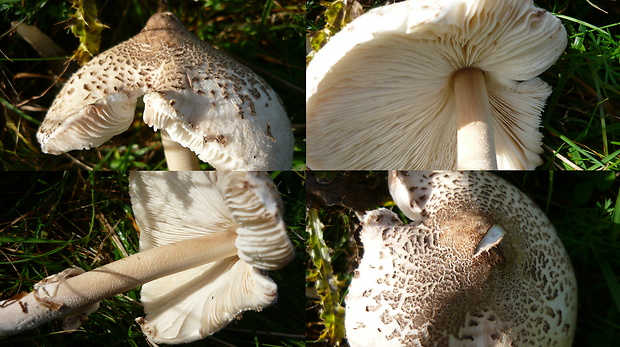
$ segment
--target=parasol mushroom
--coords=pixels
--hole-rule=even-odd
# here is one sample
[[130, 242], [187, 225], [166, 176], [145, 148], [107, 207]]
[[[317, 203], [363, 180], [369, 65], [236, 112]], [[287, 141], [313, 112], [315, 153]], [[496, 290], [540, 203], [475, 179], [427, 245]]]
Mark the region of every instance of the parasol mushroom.
[[[274, 185], [265, 173], [245, 172], [151, 172], [132, 172], [130, 176], [130, 188], [136, 219], [141, 229], [141, 252], [85, 273], [79, 269], [70, 269], [37, 284], [34, 291], [24, 296], [15, 297], [0, 303], [0, 336], [8, 336], [37, 326], [51, 320], [69, 316], [69, 322], [81, 321], [84, 315], [94, 310], [99, 301], [145, 283], [142, 296], [147, 316], [138, 320], [148, 338], [155, 342], [178, 343], [200, 339], [219, 330], [244, 310], [259, 310], [275, 301], [278, 287], [263, 271], [283, 267], [292, 257], [292, 247], [282, 220], [282, 204]], [[175, 336], [170, 336], [170, 328], [163, 325], [169, 315], [174, 315], [172, 324], [178, 329]], [[186, 304], [191, 299], [191, 309], [182, 314], [178, 309]], [[153, 293], [151, 288], [158, 288], [162, 282], [168, 287], [161, 292]], [[153, 209], [164, 208], [166, 212]], [[161, 218], [157, 222], [150, 218]], [[164, 316], [164, 323], [158, 320]]]
[[[224, 232], [237, 234], [236, 245], [238, 256], [214, 263], [200, 266], [145, 284], [142, 289], [141, 296], [147, 317], [137, 319], [148, 338], [155, 343], [183, 343], [199, 339], [216, 332], [244, 310], [260, 310], [273, 302], [277, 295], [277, 286], [263, 271], [279, 269], [289, 262], [292, 256], [292, 245], [286, 233], [282, 218], [282, 203], [275, 187], [266, 174], [256, 172], [222, 175], [208, 179], [189, 173], [180, 173], [176, 176], [166, 175], [156, 172], [143, 172], [135, 177], [130, 187], [135, 211], [144, 217], [137, 222], [144, 235], [140, 240], [140, 248], [147, 251], [172, 243], [206, 234], [216, 234]], [[173, 210], [169, 208], [170, 203], [183, 208]], [[208, 226], [205, 220], [212, 221]]]
[[368, 212], [364, 218], [364, 227], [360, 235], [364, 248], [364, 255], [349, 288], [345, 321], [347, 337], [352, 346], [453, 346], [470, 345], [481, 346], [510, 345], [571, 346], [576, 324], [577, 284], [568, 255], [549, 220], [531, 200], [513, 186], [491, 174], [483, 172], [391, 172], [391, 187], [403, 186], [410, 192], [408, 198], [401, 192], [393, 196], [405, 214], [413, 213], [416, 220], [408, 225], [403, 224], [393, 212], [383, 209]]
[[457, 169], [531, 169], [541, 164], [540, 113], [552, 89], [537, 76], [550, 67], [564, 50], [567, 42], [566, 33], [558, 18], [535, 6], [531, 0], [454, 0], [448, 1], [426, 0], [411, 0], [376, 8], [357, 18], [338, 33], [314, 56], [307, 69], [307, 89], [306, 94], [308, 167], [316, 170]]
[[180, 21], [171, 13], [155, 13], [138, 35], [100, 54], [75, 73], [57, 96], [37, 134], [43, 152], [57, 154], [73, 150], [97, 147], [115, 135], [128, 129], [132, 122], [138, 98], [144, 95], [144, 121], [156, 130], [161, 129], [169, 170], [193, 170], [199, 168], [196, 156], [220, 170], [287, 170], [292, 166], [293, 138], [290, 124], [280, 100], [268, 84], [248, 68], [203, 42], [185, 29]]

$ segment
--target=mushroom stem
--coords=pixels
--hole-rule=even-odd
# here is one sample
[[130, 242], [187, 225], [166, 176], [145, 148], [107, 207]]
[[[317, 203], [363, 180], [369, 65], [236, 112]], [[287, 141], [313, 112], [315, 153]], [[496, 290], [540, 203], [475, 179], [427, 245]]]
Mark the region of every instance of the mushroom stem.
[[458, 137], [457, 136], [458, 170], [472, 169], [481, 170], [497, 170], [497, 162], [495, 152], [492, 120], [489, 100], [483, 71], [475, 68], [466, 68], [456, 72], [453, 77], [454, 92], [456, 101]]
[[169, 171], [195, 171], [200, 170], [198, 157], [193, 151], [188, 148], [183, 146], [170, 138], [169, 134], [163, 129], [161, 129], [161, 136], [165, 155]]
[[154, 280], [201, 265], [235, 256], [237, 252], [235, 245], [236, 233], [222, 232], [156, 247], [130, 256], [85, 273], [64, 280], [57, 283], [48, 284], [20, 298], [13, 298], [0, 302], [0, 337], [15, 334], [38, 326], [44, 323], [86, 310], [90, 306], [104, 299]]

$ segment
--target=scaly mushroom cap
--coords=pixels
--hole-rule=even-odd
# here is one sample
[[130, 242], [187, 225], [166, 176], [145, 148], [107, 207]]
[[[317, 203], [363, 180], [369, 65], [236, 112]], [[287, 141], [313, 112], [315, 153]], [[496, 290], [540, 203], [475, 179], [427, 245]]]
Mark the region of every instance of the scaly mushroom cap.
[[494, 175], [482, 172], [393, 172], [391, 180], [398, 178], [399, 182], [391, 185], [405, 185], [410, 194], [407, 204], [399, 203], [399, 207], [412, 210], [418, 221], [405, 226], [392, 211], [384, 209], [368, 212], [364, 218], [364, 227], [360, 235], [365, 252], [346, 297], [346, 326], [347, 336], [352, 346], [452, 346], [471, 345], [484, 346], [507, 345], [571, 346], [576, 323], [577, 284], [568, 255], [549, 220], [533, 202], [516, 188]]
[[138, 320], [149, 339], [157, 343], [183, 343], [201, 339], [218, 331], [245, 310], [260, 310], [274, 302], [277, 296], [277, 285], [262, 271], [281, 268], [293, 258], [293, 249], [282, 220], [282, 202], [277, 190], [265, 172], [131, 172], [130, 192], [136, 220], [141, 230], [140, 251], [208, 234], [224, 232], [237, 234], [235, 244], [238, 249], [238, 256], [204, 265], [147, 283], [142, 288], [141, 296], [146, 316]]
[[499, 169], [530, 169], [540, 165], [541, 142], [542, 136], [539, 131], [540, 113], [552, 88], [536, 77], [557, 60], [567, 43], [566, 32], [558, 19], [541, 9], [534, 7], [531, 0], [452, 0], [448, 1], [416, 0], [388, 5], [372, 10], [357, 18], [338, 33], [316, 54], [307, 69], [307, 164], [312, 169], [366, 170], [389, 169], [455, 169], [457, 164], [457, 122], [452, 77], [458, 70], [471, 68], [483, 70], [492, 116], [495, 152]]
[[74, 74], [56, 98], [38, 132], [37, 137], [45, 153], [58, 154], [76, 149], [86, 149], [98, 146], [129, 127], [133, 120], [137, 99], [144, 94], [144, 121], [155, 129], [165, 129], [173, 140], [197, 153], [200, 159], [221, 170], [275, 170], [290, 169], [292, 164], [293, 136], [289, 121], [279, 98], [266, 82], [249, 69], [205, 43], [184, 28], [181, 22], [171, 13], [157, 13], [150, 18], [145, 27], [138, 35], [100, 54]]

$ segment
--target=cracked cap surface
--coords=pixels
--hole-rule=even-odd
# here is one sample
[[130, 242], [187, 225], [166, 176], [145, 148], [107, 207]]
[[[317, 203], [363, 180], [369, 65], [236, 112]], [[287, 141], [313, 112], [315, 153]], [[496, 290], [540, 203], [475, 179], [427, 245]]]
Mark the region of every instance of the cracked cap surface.
[[493, 175], [483, 172], [393, 172], [391, 179], [398, 178], [411, 194], [408, 202], [397, 204], [402, 208], [413, 207], [419, 220], [405, 226], [392, 211], [382, 209], [366, 213], [360, 237], [364, 246], [364, 255], [352, 281], [347, 298], [346, 331], [351, 346], [414, 346], [509, 345], [570, 346], [576, 324], [577, 284], [568, 255], [549, 220], [531, 200], [513, 186]]

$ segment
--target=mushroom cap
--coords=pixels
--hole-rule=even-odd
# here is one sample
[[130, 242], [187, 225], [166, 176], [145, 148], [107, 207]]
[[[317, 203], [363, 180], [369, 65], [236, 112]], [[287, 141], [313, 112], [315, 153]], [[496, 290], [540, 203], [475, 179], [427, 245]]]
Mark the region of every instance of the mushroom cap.
[[451, 78], [456, 71], [465, 68], [480, 68], [484, 73], [492, 115], [497, 160], [499, 169], [532, 168], [540, 164], [541, 142], [542, 136], [539, 131], [539, 115], [552, 88], [536, 77], [554, 63], [567, 45], [566, 31], [558, 19], [545, 11], [533, 6], [532, 0], [453, 0], [447, 1], [417, 0], [397, 3], [374, 9], [357, 18], [338, 33], [314, 56], [307, 69], [306, 101], [307, 123], [307, 165], [313, 169], [344, 169], [348, 170], [381, 169], [456, 169], [456, 140], [457, 128], [454, 94]]
[[274, 170], [291, 169], [294, 142], [291, 127], [284, 108], [279, 98], [269, 85], [251, 70], [205, 43], [184, 28], [182, 24], [172, 13], [154, 13], [140, 34], [98, 55], [73, 75], [58, 95], [49, 110], [37, 136], [44, 153], [59, 154], [70, 150], [96, 147], [129, 127], [133, 120], [137, 99], [144, 95], [144, 121], [154, 129], [166, 129], [173, 140], [197, 153], [200, 159], [221, 170]]
[[277, 286], [263, 271], [281, 268], [290, 261], [294, 254], [292, 244], [288, 238], [282, 218], [282, 202], [277, 190], [266, 173], [262, 172], [131, 172], [130, 177], [130, 192], [136, 220], [141, 231], [140, 249], [144, 250], [212, 233], [226, 232], [238, 234], [235, 243], [239, 255], [207, 264], [153, 281], [143, 285], [141, 295], [146, 317], [138, 320], [149, 339], [157, 343], [183, 343], [201, 339], [218, 331], [245, 310], [260, 310], [274, 302], [277, 297]]
[[397, 175], [411, 193], [409, 206], [415, 207], [418, 222], [405, 226], [392, 211], [384, 209], [368, 212], [364, 218], [360, 237], [364, 247], [364, 254], [349, 289], [345, 322], [348, 339], [352, 346], [485, 345], [511, 345], [570, 346], [576, 324], [577, 284], [568, 255], [547, 217], [527, 196], [500, 178], [486, 172], [404, 172]]

